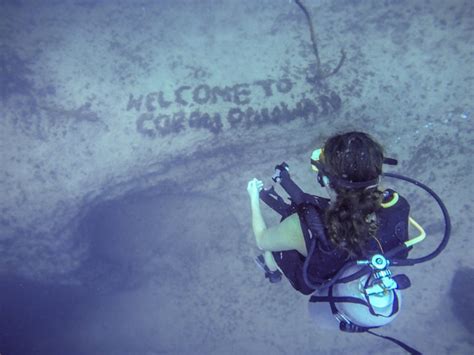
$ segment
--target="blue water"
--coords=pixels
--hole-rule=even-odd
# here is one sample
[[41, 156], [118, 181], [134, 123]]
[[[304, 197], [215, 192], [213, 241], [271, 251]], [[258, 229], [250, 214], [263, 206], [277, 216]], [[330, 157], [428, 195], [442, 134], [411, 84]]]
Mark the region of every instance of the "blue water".
[[[452, 217], [453, 231], [449, 245], [439, 258], [406, 270], [413, 284], [404, 294], [402, 314], [380, 333], [398, 338], [426, 354], [470, 354], [474, 352], [472, 283], [472, 216], [474, 77], [474, 4], [468, 0], [379, 1], [375, 0], [302, 1], [310, 12], [321, 62], [318, 68], [306, 18], [293, 0], [62, 1], [4, 0], [0, 2], [0, 158], [0, 354], [259, 354], [266, 351], [276, 354], [402, 353], [395, 345], [370, 336], [328, 332], [311, 323], [307, 313], [307, 299], [293, 290], [288, 281], [270, 286], [252, 260], [259, 252], [255, 245], [246, 185], [255, 176], [270, 186], [275, 164], [288, 161], [293, 179], [306, 191], [323, 196], [309, 165], [310, 153], [337, 131], [362, 130], [381, 140], [388, 155], [400, 161], [392, 170], [425, 182], [442, 197]], [[429, 237], [413, 251], [417, 257], [433, 252], [443, 236], [442, 216], [428, 195], [402, 182], [387, 180], [384, 185], [398, 189], [411, 204], [411, 216], [425, 228]], [[279, 223], [279, 217], [262, 206], [267, 227]]]

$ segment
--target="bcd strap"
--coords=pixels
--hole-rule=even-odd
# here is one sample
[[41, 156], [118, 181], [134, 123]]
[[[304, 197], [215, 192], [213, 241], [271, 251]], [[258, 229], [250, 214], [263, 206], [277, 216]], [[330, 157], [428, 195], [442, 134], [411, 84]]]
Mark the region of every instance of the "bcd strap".
[[394, 314], [398, 312], [399, 308], [398, 296], [394, 292], [394, 301], [392, 305], [391, 313], [387, 316], [381, 314], [377, 314], [373, 309], [369, 301], [369, 303], [365, 301], [355, 297], [345, 296], [337, 296], [339, 297], [332, 296], [332, 285], [329, 289], [329, 296], [311, 296], [309, 302], [313, 303], [320, 302], [327, 302], [331, 304], [331, 310], [334, 306], [335, 311], [333, 314], [339, 313], [335, 306], [335, 303], [354, 303], [363, 305], [368, 307], [369, 311], [372, 315], [387, 318], [391, 317]]
[[274, 188], [272, 185], [270, 189], [265, 190], [265, 189], [261, 190], [259, 196], [262, 201], [279, 214], [284, 218], [288, 217], [293, 211], [293, 207], [290, 205], [284, 202], [283, 198], [276, 193]]
[[404, 343], [394, 338], [387, 336], [380, 335], [373, 332], [369, 330], [367, 330], [367, 332], [378, 337], [380, 337], [388, 340], [398, 345], [404, 349], [408, 352], [413, 355], [422, 355], [422, 353]]

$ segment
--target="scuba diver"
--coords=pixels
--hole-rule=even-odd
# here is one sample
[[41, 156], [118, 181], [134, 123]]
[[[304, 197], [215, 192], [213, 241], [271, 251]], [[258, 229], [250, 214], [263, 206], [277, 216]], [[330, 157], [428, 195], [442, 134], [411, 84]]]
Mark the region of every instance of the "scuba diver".
[[[319, 326], [350, 332], [367, 332], [394, 342], [412, 354], [421, 353], [396, 339], [374, 333], [370, 329], [378, 328], [391, 322], [398, 315], [402, 299], [400, 290], [410, 287], [410, 281], [405, 274], [393, 275], [390, 266], [414, 265], [432, 259], [444, 249], [449, 239], [450, 221], [448, 213], [442, 201], [430, 188], [413, 179], [392, 173], [382, 173], [382, 164], [397, 165], [396, 159], [385, 157], [383, 147], [369, 135], [362, 132], [353, 131], [329, 137], [321, 149], [316, 149], [311, 156], [311, 167], [317, 174], [317, 182], [328, 191], [329, 199], [305, 193], [290, 179], [288, 164], [284, 163], [276, 166], [273, 181], [280, 184], [288, 194], [291, 204], [286, 203], [275, 191], [273, 186], [264, 190], [262, 181], [255, 179], [249, 181], [247, 188], [251, 203], [253, 230], [258, 248], [264, 252], [254, 260], [271, 283], [277, 283], [285, 276], [296, 290], [306, 295], [311, 295], [308, 306], [310, 315]], [[426, 235], [423, 229], [410, 215], [410, 206], [405, 198], [393, 189], [380, 187], [381, 176], [398, 178], [415, 184], [430, 193], [437, 201], [443, 213], [446, 225], [444, 238], [436, 250], [427, 256], [415, 259], [407, 259], [412, 247], [424, 239]], [[280, 224], [267, 228], [260, 209], [260, 199], [282, 216]], [[419, 235], [409, 238], [409, 224], [419, 231]]]

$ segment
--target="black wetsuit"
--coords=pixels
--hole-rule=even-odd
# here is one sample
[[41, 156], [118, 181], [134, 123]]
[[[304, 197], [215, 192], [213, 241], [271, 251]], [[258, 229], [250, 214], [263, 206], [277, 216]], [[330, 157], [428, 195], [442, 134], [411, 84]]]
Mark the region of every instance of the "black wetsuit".
[[[385, 208], [381, 208], [376, 212], [377, 220], [380, 224], [376, 236], [385, 252], [401, 244], [408, 239], [408, 223], [410, 207], [406, 199], [399, 195], [399, 199], [393, 206]], [[311, 257], [308, 269], [308, 275], [310, 280], [315, 277], [327, 279], [333, 277], [347, 261], [356, 259], [350, 259], [347, 252], [339, 249], [335, 249], [331, 252], [326, 252], [318, 248]], [[308, 287], [305, 283], [303, 277], [303, 265], [305, 261], [305, 257], [295, 250], [288, 251], [273, 252], [274, 259], [294, 288], [305, 295], [311, 294], [314, 290]], [[308, 228], [301, 214], [298, 213], [304, 236], [306, 248], [309, 251], [312, 242]], [[383, 203], [391, 202], [395, 191], [391, 189], [384, 190], [384, 198]], [[367, 253], [380, 251], [378, 244], [373, 238], [369, 243]], [[315, 196], [323, 210], [329, 206], [329, 199]], [[405, 252], [397, 255], [397, 259], [407, 258], [410, 248]]]

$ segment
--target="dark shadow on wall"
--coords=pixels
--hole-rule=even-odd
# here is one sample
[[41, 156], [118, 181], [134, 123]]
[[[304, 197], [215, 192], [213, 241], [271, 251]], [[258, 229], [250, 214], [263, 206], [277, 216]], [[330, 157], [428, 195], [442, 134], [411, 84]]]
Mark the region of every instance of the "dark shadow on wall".
[[[237, 230], [236, 220], [221, 201], [200, 195], [158, 194], [148, 191], [133, 194], [120, 199], [100, 204], [88, 213], [80, 225], [80, 238], [86, 238], [90, 251], [88, 259], [78, 273], [84, 285], [92, 287], [100, 287], [100, 291], [118, 291], [136, 289], [155, 277], [165, 278], [166, 273], [160, 273], [156, 271], [165, 269], [169, 272], [186, 274], [186, 270], [190, 270], [204, 259], [216, 255], [238, 251], [241, 239], [229, 240], [227, 226], [234, 226]], [[169, 263], [171, 254], [173, 262]]]
[[2, 276], [0, 282], [1, 295], [0, 300], [0, 350], [2, 354], [41, 354], [54, 353], [62, 347], [61, 340], [58, 335], [62, 333], [65, 327], [70, 327], [73, 322], [78, 322], [81, 318], [81, 310], [94, 308], [98, 296], [93, 294], [88, 289], [78, 287], [55, 285], [47, 285], [14, 277]]
[[[472, 334], [474, 334], [474, 268], [462, 268], [457, 270], [451, 285], [450, 294], [452, 298], [452, 309], [454, 314], [461, 324]], [[471, 336], [470, 342], [474, 345], [474, 338]]]
[[[143, 193], [93, 206], [81, 222], [77, 239], [90, 245], [90, 255], [74, 276], [82, 282], [80, 286], [46, 285], [9, 276], [0, 277], [0, 350], [2, 354], [115, 354], [175, 352], [182, 353], [198, 344], [200, 353], [208, 353], [217, 346], [225, 346], [218, 341], [223, 337], [224, 328], [219, 326], [219, 318], [231, 316], [223, 310], [227, 292], [240, 286], [225, 278], [236, 266], [220, 265], [224, 256], [241, 251], [238, 224], [223, 202], [204, 196], [180, 195], [152, 195]], [[194, 296], [191, 302], [181, 295], [192, 292]], [[245, 274], [241, 270], [233, 270], [236, 274]]]

